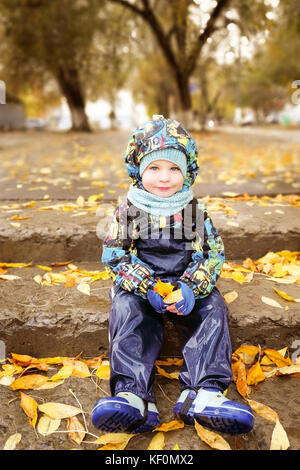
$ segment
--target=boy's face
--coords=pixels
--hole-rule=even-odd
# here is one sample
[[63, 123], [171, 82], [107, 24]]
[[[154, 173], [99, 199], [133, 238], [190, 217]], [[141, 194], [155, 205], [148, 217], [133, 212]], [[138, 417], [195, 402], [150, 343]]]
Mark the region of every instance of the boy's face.
[[167, 198], [171, 196], [177, 192], [183, 185], [184, 179], [183, 175], [179, 167], [175, 164], [169, 161], [165, 160], [156, 160], [148, 165], [148, 166], [143, 173], [142, 178], [142, 182], [145, 190], [151, 193], [160, 197]]

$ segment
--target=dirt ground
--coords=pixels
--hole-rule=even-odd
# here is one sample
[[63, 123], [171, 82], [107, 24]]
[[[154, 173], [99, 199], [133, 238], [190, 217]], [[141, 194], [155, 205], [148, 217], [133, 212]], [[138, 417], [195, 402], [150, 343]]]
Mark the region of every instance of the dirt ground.
[[[70, 377], [62, 384], [51, 390], [23, 390], [23, 392], [35, 399], [39, 405], [50, 401], [78, 406], [77, 398], [83, 409], [89, 433], [85, 437], [80, 446], [72, 441], [66, 431], [67, 420], [63, 419], [57, 432], [47, 436], [40, 435], [37, 430], [30, 426], [28, 418], [20, 406], [20, 397], [18, 391], [13, 391], [10, 387], [0, 386], [0, 401], [2, 405], [0, 416], [0, 448], [2, 449], [8, 437], [15, 433], [19, 433], [23, 436], [16, 448], [20, 450], [95, 450], [102, 446], [93, 443], [97, 436], [103, 434], [94, 428], [91, 422], [91, 409], [96, 400], [109, 394], [109, 383], [106, 379], [100, 382], [101, 391], [90, 378], [84, 378]], [[278, 413], [280, 421], [286, 432], [290, 443], [290, 450], [300, 450], [300, 433], [298, 413], [300, 404], [299, 387], [299, 378], [277, 376], [266, 380], [252, 388], [250, 398], [269, 406]], [[232, 435], [220, 433], [229, 444], [232, 450], [269, 450], [274, 424], [255, 414], [255, 423], [254, 428], [250, 433], [243, 435]], [[179, 394], [179, 382], [157, 375], [155, 389], [161, 423], [168, 422], [174, 419], [173, 408]], [[211, 450], [209, 446], [200, 440], [193, 426], [185, 426], [184, 428], [165, 433], [165, 450], [172, 450], [177, 443], [180, 450]], [[150, 432], [134, 436], [127, 445], [126, 450], [146, 450], [154, 434]], [[233, 382], [228, 389], [227, 397], [240, 402], [245, 402], [237, 391]], [[78, 415], [80, 421], [84, 424], [83, 415]], [[39, 419], [42, 414], [39, 410]]]

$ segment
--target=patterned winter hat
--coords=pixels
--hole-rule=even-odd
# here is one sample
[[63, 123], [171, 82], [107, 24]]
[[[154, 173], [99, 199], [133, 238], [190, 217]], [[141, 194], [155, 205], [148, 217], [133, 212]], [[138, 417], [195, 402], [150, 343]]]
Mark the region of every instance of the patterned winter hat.
[[131, 134], [124, 158], [128, 174], [132, 182], [133, 186], [143, 189], [142, 179], [140, 173], [140, 163], [143, 158], [153, 152], [167, 148], [176, 149], [182, 152], [186, 155], [187, 163], [187, 171], [181, 191], [188, 191], [194, 182], [199, 170], [197, 160], [197, 149], [196, 142], [182, 124], [175, 120], [167, 119], [160, 115], [154, 115], [151, 121], [146, 122], [143, 126], [137, 129]]

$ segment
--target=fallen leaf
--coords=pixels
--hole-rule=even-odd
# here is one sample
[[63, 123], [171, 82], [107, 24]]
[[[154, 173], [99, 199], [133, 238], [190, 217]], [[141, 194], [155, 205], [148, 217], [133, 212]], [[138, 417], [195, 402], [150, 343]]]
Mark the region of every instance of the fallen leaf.
[[235, 361], [232, 365], [233, 378], [236, 383], [237, 389], [241, 396], [245, 398], [248, 392], [246, 373], [246, 370], [245, 365], [242, 360]]
[[77, 417], [73, 416], [68, 418], [67, 424], [67, 428], [69, 432], [68, 434], [69, 434], [70, 439], [79, 445], [80, 445], [85, 436], [86, 432], [84, 427]]
[[40, 434], [45, 435], [51, 434], [56, 431], [59, 427], [61, 423], [61, 419], [53, 419], [46, 415], [42, 415], [39, 420], [38, 422], [37, 429]]
[[38, 406], [36, 400], [22, 392], [21, 393], [20, 391], [21, 401], [20, 405], [26, 414], [29, 418], [29, 422], [31, 426], [35, 427], [37, 420], [37, 408]]
[[293, 365], [293, 363], [290, 358], [284, 358], [278, 351], [271, 349], [266, 349], [262, 351], [262, 352], [267, 355], [269, 359], [279, 367], [290, 366], [288, 365]]
[[156, 365], [157, 370], [159, 374], [167, 378], [172, 379], [178, 379], [179, 377], [179, 371], [177, 371], [170, 373], [166, 372], [165, 370], [160, 367]]
[[229, 292], [225, 294], [224, 293], [224, 298], [227, 304], [231, 303], [238, 297], [238, 293], [236, 291], [233, 291]]
[[250, 345], [244, 345], [240, 347], [233, 353], [233, 356], [237, 356], [241, 358], [246, 365], [252, 364], [253, 363], [256, 356], [259, 352], [260, 350], [258, 347]]
[[71, 417], [81, 413], [81, 412], [80, 408], [74, 406], [61, 403], [52, 402], [48, 402], [38, 406], [38, 409], [44, 413], [48, 416], [53, 419], [62, 419]]
[[12, 435], [6, 440], [3, 450], [14, 450], [16, 446], [20, 441], [22, 437], [23, 436], [19, 433], [16, 433]]
[[277, 420], [275, 426], [273, 430], [271, 441], [270, 450], [286, 450], [288, 449], [290, 445], [286, 432], [281, 424], [279, 420]]
[[110, 377], [110, 366], [107, 364], [104, 363], [108, 361], [103, 361], [103, 362], [101, 366], [97, 368], [96, 372], [96, 376], [101, 379], [108, 380]]
[[81, 283], [77, 285], [77, 289], [82, 293], [86, 295], [90, 295], [90, 285], [86, 283]]
[[10, 386], [13, 390], [22, 389], [33, 389], [37, 388], [41, 386], [48, 381], [48, 377], [36, 374], [30, 374], [32, 375], [27, 375], [16, 379]]
[[261, 299], [263, 302], [271, 306], [279, 308], [283, 308], [277, 301], [268, 297], [262, 296]]
[[277, 369], [277, 372], [281, 375], [286, 375], [299, 374], [300, 372], [300, 364], [298, 365], [293, 365], [281, 367]]
[[180, 450], [180, 449], [177, 443], [176, 443], [173, 449], [174, 450]]
[[295, 302], [295, 299], [284, 292], [277, 289], [273, 287], [273, 288], [278, 295], [279, 295], [286, 300], [290, 301]]
[[256, 362], [249, 370], [247, 373], [247, 381], [248, 385], [255, 385], [260, 382], [264, 380], [265, 380], [265, 376], [262, 370], [259, 362]]
[[172, 431], [176, 429], [184, 428], [184, 422], [177, 420], [176, 420], [169, 421], [171, 422], [161, 424], [160, 426], [156, 427], [154, 431], [160, 431], [165, 432]]
[[157, 432], [150, 442], [147, 448], [147, 450], [163, 450], [165, 447], [164, 433], [162, 432]]
[[73, 365], [71, 364], [67, 364], [63, 366], [56, 374], [49, 378], [49, 381], [58, 381], [63, 380], [71, 376], [73, 371]]
[[195, 426], [197, 434], [201, 440], [207, 444], [212, 448], [220, 450], [231, 450], [230, 446], [229, 446], [228, 442], [219, 435], [213, 432], [208, 430], [203, 427], [195, 420]]
[[249, 405], [252, 409], [254, 411], [260, 416], [268, 421], [275, 423], [279, 418], [278, 414], [271, 408], [263, 404], [253, 400], [247, 399]]
[[134, 434], [120, 433], [107, 433], [97, 438], [93, 443], [98, 444], [104, 444], [102, 445], [109, 444], [115, 444], [122, 443], [129, 440], [133, 437], [134, 437]]

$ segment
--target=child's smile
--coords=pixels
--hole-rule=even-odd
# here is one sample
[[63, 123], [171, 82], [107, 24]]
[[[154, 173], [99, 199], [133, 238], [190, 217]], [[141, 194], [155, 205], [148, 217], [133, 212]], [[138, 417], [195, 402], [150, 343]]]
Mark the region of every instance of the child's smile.
[[182, 187], [184, 180], [183, 174], [178, 166], [172, 162], [165, 160], [155, 160], [154, 162], [150, 163], [146, 169], [143, 173], [142, 178], [142, 182], [145, 190], [153, 194], [164, 198], [168, 198], [174, 194]]

